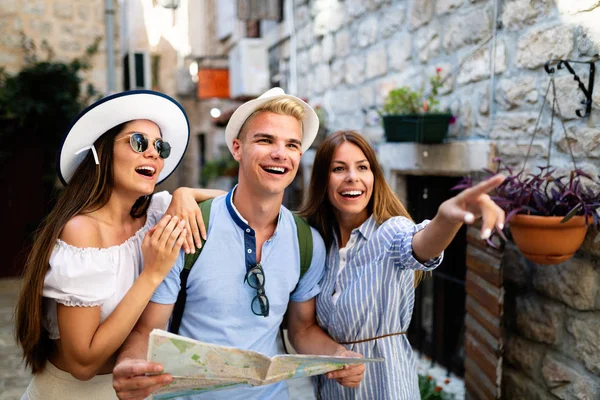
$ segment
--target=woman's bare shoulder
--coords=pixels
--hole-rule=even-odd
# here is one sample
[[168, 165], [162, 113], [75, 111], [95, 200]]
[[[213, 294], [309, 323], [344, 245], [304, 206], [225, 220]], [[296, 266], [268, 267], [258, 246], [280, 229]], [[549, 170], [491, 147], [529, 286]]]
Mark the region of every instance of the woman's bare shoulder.
[[73, 217], [66, 223], [59, 237], [63, 241], [70, 245], [83, 248], [88, 247], [102, 247], [101, 237], [99, 224], [97, 220], [89, 215], [81, 214]]

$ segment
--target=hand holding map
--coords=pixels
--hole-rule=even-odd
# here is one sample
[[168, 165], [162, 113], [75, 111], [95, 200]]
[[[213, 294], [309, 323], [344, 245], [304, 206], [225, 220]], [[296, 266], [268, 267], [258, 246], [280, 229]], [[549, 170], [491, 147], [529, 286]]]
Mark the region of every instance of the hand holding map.
[[147, 360], [163, 364], [164, 372], [173, 375], [174, 382], [155, 393], [153, 399], [160, 400], [224, 389], [239, 385], [248, 385], [257, 386], [270, 384], [288, 379], [292, 379], [321, 374], [340, 369], [347, 365], [384, 361], [380, 358], [376, 359], [307, 355], [280, 355], [269, 357], [257, 352], [201, 342], [161, 330], [155, 329], [150, 335]]

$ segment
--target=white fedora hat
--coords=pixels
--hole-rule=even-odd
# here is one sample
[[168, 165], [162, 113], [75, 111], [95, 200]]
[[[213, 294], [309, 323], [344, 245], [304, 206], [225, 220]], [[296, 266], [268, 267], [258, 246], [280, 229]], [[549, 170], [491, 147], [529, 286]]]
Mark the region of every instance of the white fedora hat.
[[302, 138], [302, 151], [309, 149], [317, 134], [319, 126], [319, 121], [317, 115], [311, 106], [299, 98], [285, 93], [283, 89], [276, 87], [269, 90], [257, 98], [249, 101], [243, 104], [237, 108], [230, 118], [225, 130], [226, 138], [226, 143], [232, 153], [233, 140], [238, 137], [241, 128], [250, 115], [266, 103], [273, 100], [286, 98], [294, 100], [304, 107], [304, 116], [302, 120], [303, 135]]
[[189, 141], [190, 131], [187, 115], [179, 103], [171, 97], [159, 92], [148, 90], [132, 90], [111, 95], [104, 98], [91, 105], [81, 112], [65, 135], [58, 151], [58, 175], [64, 185], [68, 184], [74, 172], [87, 153], [86, 149], [91, 149], [94, 153], [93, 144], [101, 135], [119, 124], [133, 120], [142, 119], [150, 120], [158, 125], [161, 131], [163, 139], [171, 144], [171, 152], [169, 157], [164, 160], [164, 167], [159, 176], [157, 183], [164, 181], [178, 166], [186, 150]]

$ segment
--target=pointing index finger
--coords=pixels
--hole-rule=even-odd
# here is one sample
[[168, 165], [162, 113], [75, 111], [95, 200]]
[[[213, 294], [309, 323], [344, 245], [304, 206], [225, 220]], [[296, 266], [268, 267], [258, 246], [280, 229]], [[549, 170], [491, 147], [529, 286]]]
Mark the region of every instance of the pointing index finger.
[[506, 177], [502, 174], [498, 174], [470, 188], [465, 190], [458, 195], [464, 198], [467, 197], [476, 197], [480, 195], [488, 192], [500, 185], [504, 181]]

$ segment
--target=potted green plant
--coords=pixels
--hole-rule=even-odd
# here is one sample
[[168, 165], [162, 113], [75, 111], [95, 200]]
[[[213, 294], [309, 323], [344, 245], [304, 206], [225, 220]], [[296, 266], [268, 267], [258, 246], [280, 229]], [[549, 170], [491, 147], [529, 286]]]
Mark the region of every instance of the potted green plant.
[[442, 85], [441, 69], [436, 67], [436, 73], [429, 80], [431, 88], [428, 94], [424, 94], [424, 90], [414, 90], [406, 86], [391, 90], [386, 97], [382, 110], [380, 112], [387, 142], [406, 142], [441, 143], [447, 135], [449, 125], [455, 121], [452, 113], [439, 111], [438, 91]]
[[[538, 264], [556, 264], [570, 259], [583, 242], [589, 225], [600, 227], [600, 218], [597, 211], [600, 206], [600, 175], [597, 180], [579, 169], [574, 169], [567, 175], [560, 175], [551, 166], [539, 167], [536, 173], [517, 172], [497, 158], [498, 167], [497, 172], [485, 171], [491, 176], [501, 172], [506, 175], [505, 181], [497, 187], [491, 197], [506, 213], [506, 220], [515, 243], [523, 255], [529, 260]], [[465, 189], [472, 185], [471, 177], [466, 177], [454, 189]], [[506, 240], [500, 231], [499, 234]]]

